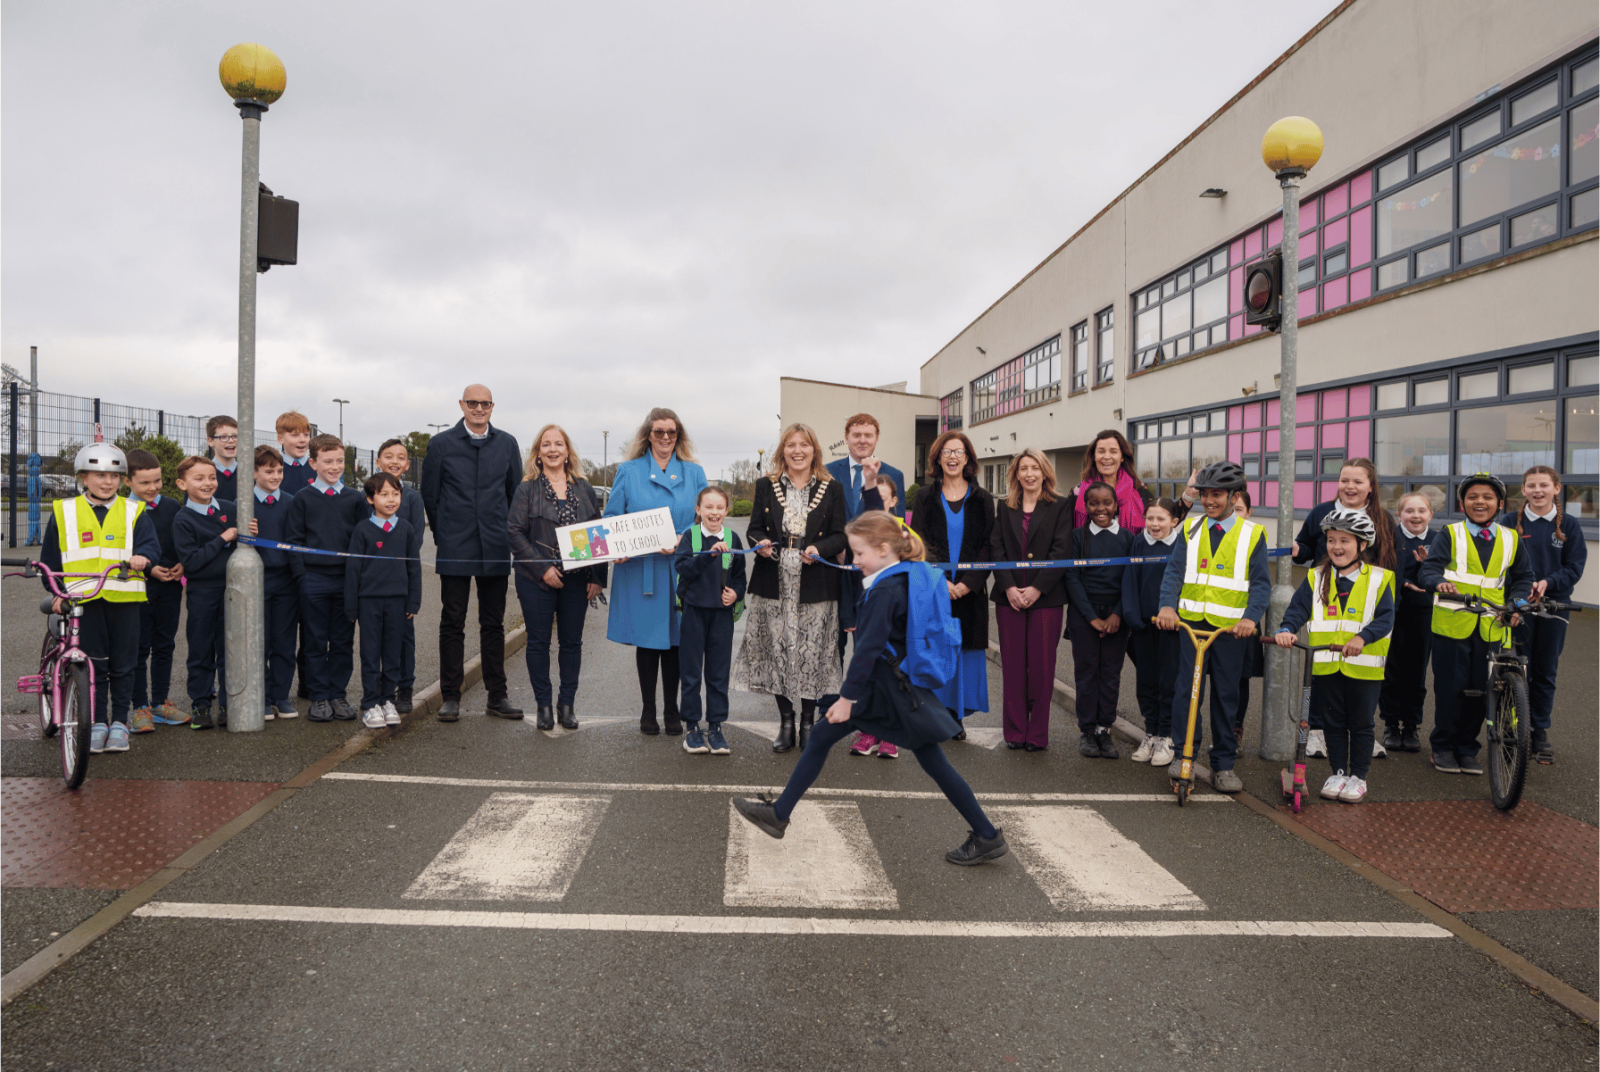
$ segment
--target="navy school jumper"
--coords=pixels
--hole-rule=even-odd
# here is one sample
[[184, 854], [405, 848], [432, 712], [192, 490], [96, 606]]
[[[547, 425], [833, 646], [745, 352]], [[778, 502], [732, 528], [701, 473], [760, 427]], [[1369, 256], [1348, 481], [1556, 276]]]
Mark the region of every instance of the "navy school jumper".
[[[1557, 539], [1557, 523], [1554, 519], [1532, 518], [1525, 509], [1517, 513], [1506, 513], [1500, 523], [1519, 531], [1535, 581], [1547, 580], [1546, 598], [1560, 602], [1570, 602], [1577, 582], [1583, 574], [1587, 557], [1585, 538], [1578, 520], [1565, 513], [1559, 514], [1559, 532], [1564, 539]], [[1529, 660], [1529, 688], [1533, 729], [1546, 731], [1550, 729], [1559, 660], [1565, 642], [1570, 612], [1562, 611], [1559, 620], [1528, 618], [1515, 631], [1517, 643]]]
[[[299, 621], [299, 593], [291, 562], [291, 553], [269, 548], [258, 548], [264, 568], [266, 670], [265, 675], [265, 702], [284, 711], [290, 707], [290, 690], [295, 668], [296, 644]], [[286, 543], [288, 516], [292, 495], [281, 485], [277, 490], [264, 496], [256, 488], [255, 518], [258, 538]]]
[[[312, 701], [344, 699], [353, 669], [354, 624], [344, 613], [346, 558], [294, 552], [289, 561], [299, 585], [301, 615], [309, 645], [305, 673]], [[346, 552], [356, 524], [364, 519], [369, 507], [362, 493], [347, 487], [324, 490], [312, 485], [298, 492], [291, 501], [286, 528], [286, 542], [334, 552]]]
[[421, 607], [421, 565], [410, 553], [414, 537], [409, 523], [396, 515], [386, 523], [391, 527], [386, 531], [373, 517], [356, 524], [347, 547], [351, 555], [364, 557], [347, 559], [344, 592], [344, 612], [347, 619], [359, 622], [363, 689], [362, 710], [394, 700], [400, 677], [402, 647], [408, 613], [413, 616]]
[[226, 563], [237, 542], [223, 542], [221, 533], [237, 526], [237, 510], [235, 502], [213, 498], [209, 512], [203, 515], [186, 503], [173, 522], [174, 547], [184, 568], [187, 591], [188, 694], [192, 707], [207, 706], [217, 699], [224, 708], [227, 696], [224, 651], [224, 610]]
[[[682, 535], [673, 558], [681, 610], [680, 635], [680, 719], [692, 727], [699, 722], [701, 710], [700, 686], [703, 678], [706, 690], [705, 715], [714, 728], [726, 720], [729, 710], [729, 677], [733, 648], [733, 607], [722, 605], [722, 591], [726, 587], [736, 592], [736, 603], [744, 597], [746, 588], [745, 555], [733, 553], [731, 566], [724, 569], [721, 554], [693, 554], [692, 533], [698, 523]], [[721, 540], [736, 552], [744, 546], [737, 533], [726, 527], [718, 535], [701, 534], [702, 552]]]
[[[1129, 632], [1128, 654], [1136, 669], [1136, 692], [1146, 734], [1170, 738], [1173, 698], [1178, 670], [1179, 634], [1157, 629], [1151, 620], [1160, 612], [1162, 583], [1167, 565], [1165, 561], [1130, 565], [1123, 573], [1122, 615]], [[1171, 544], [1154, 542], [1142, 533], [1132, 544], [1128, 553], [1134, 557], [1169, 556], [1177, 541], [1175, 536]]]
[[[134, 671], [132, 705], [136, 708], [159, 705], [170, 700], [171, 674], [177, 631], [182, 612], [184, 586], [180, 580], [166, 581], [158, 580], [146, 572], [146, 602], [140, 605], [140, 621], [137, 660]], [[163, 568], [171, 568], [179, 564], [173, 541], [173, 523], [182, 507], [181, 501], [159, 495], [154, 504], [144, 504], [160, 544], [160, 553], [151, 560]]]
[[1421, 563], [1415, 555], [1419, 549], [1426, 553], [1434, 538], [1432, 529], [1413, 537], [1402, 528], [1396, 539], [1397, 564], [1395, 620], [1379, 703], [1380, 716], [1388, 729], [1395, 732], [1416, 731], [1421, 724], [1427, 691], [1426, 678], [1432, 643], [1432, 597], [1425, 592], [1413, 591], [1404, 586], [1408, 583], [1418, 586]]

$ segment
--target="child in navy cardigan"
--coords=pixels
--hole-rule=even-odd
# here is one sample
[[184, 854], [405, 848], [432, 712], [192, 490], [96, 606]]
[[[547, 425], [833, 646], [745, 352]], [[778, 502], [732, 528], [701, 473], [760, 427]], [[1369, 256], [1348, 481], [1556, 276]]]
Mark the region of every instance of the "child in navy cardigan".
[[162, 548], [158, 557], [146, 573], [146, 601], [140, 604], [140, 630], [137, 661], [134, 668], [130, 733], [153, 732], [156, 724], [179, 725], [189, 718], [170, 701], [171, 675], [177, 629], [182, 612], [184, 587], [180, 579], [183, 573], [173, 543], [173, 524], [182, 507], [180, 501], [160, 495], [164, 475], [159, 459], [147, 450], [135, 449], [127, 452], [129, 497], [143, 503]]
[[1129, 629], [1128, 655], [1136, 667], [1137, 697], [1144, 723], [1145, 737], [1130, 758], [1162, 768], [1171, 763], [1175, 754], [1171, 721], [1179, 652], [1178, 633], [1159, 630], [1152, 624], [1161, 607], [1161, 588], [1167, 561], [1176, 542], [1176, 528], [1186, 511], [1174, 500], [1162, 497], [1145, 510], [1146, 529], [1132, 541], [1131, 557], [1158, 558], [1162, 561], [1129, 565], [1124, 571], [1122, 600], [1125, 626]]
[[[289, 696], [295, 668], [296, 640], [299, 621], [299, 596], [288, 552], [272, 548], [258, 547], [264, 570], [265, 630], [265, 721], [296, 718], [300, 714]], [[285, 543], [290, 501], [282, 487], [285, 469], [282, 457], [273, 447], [263, 445], [256, 448], [254, 459], [254, 515], [250, 524], [250, 536]]]
[[[745, 563], [738, 535], [723, 528], [730, 501], [721, 487], [709, 486], [700, 491], [696, 502], [697, 524], [683, 533], [675, 553], [676, 587], [682, 614], [680, 632], [680, 717], [686, 727], [682, 748], [690, 754], [726, 755], [731, 753], [721, 730], [729, 712], [729, 674], [733, 650], [734, 607], [743, 599], [746, 588]], [[703, 677], [706, 688], [705, 714], [709, 725], [703, 736], [699, 727], [701, 707], [700, 686]], [[701, 552], [715, 551], [721, 554], [696, 553], [696, 542]]]
[[353, 720], [358, 716], [345, 698], [353, 668], [354, 625], [344, 612], [346, 560], [337, 554], [347, 551], [355, 527], [367, 517], [369, 506], [361, 492], [344, 486], [341, 479], [345, 461], [343, 444], [336, 436], [320, 435], [311, 441], [310, 453], [318, 475], [311, 485], [299, 491], [290, 503], [285, 542], [336, 554], [292, 553], [289, 562], [299, 585], [301, 617], [310, 644], [305, 666], [312, 702], [310, 721]]
[[[173, 523], [173, 542], [187, 582], [188, 693], [191, 707], [190, 728], [198, 731], [226, 725], [226, 682], [224, 652], [224, 606], [227, 560], [236, 545], [236, 503], [215, 498], [217, 468], [207, 459], [191, 456], [178, 465], [176, 483], [188, 499]], [[217, 713], [213, 724], [212, 703], [217, 701]]]
[[[402, 498], [397, 515], [408, 523], [411, 533], [409, 557], [420, 557], [425, 521], [425, 511], [420, 492], [404, 482], [412, 467], [407, 449], [402, 439], [389, 439], [382, 444], [377, 453], [377, 466], [379, 470], [391, 473], [401, 480]], [[412, 710], [415, 678], [415, 618], [408, 618], [405, 623], [401, 654], [400, 675], [394, 702], [398, 713], [405, 714]]]
[[[1119, 758], [1120, 753], [1109, 732], [1116, 719], [1122, 669], [1130, 634], [1123, 626], [1122, 598], [1124, 565], [1069, 568], [1065, 575], [1068, 596], [1067, 637], [1072, 643], [1076, 690], [1075, 706], [1081, 735], [1080, 753], [1088, 758]], [[1128, 557], [1136, 534], [1121, 528], [1117, 520], [1118, 500], [1114, 487], [1098, 480], [1083, 492], [1089, 523], [1073, 532], [1073, 557], [1094, 559]]]
[[409, 523], [396, 515], [402, 500], [402, 484], [394, 474], [381, 472], [369, 477], [362, 487], [372, 510], [371, 516], [355, 525], [348, 544], [349, 559], [345, 571], [344, 610], [349, 621], [359, 622], [363, 691], [361, 704], [363, 724], [371, 730], [396, 725], [402, 720], [394, 702], [401, 669], [401, 650], [407, 622], [421, 609], [421, 563], [411, 554], [412, 536]]
[[[1585, 539], [1579, 522], [1562, 511], [1560, 478], [1553, 468], [1540, 465], [1527, 470], [1523, 480], [1524, 508], [1514, 514], [1505, 514], [1501, 523], [1518, 531], [1535, 579], [1530, 599], [1570, 602], [1575, 585], [1584, 573], [1587, 555]], [[1565, 642], [1570, 612], [1562, 611], [1559, 618], [1527, 617], [1514, 632], [1518, 645], [1529, 660], [1529, 687], [1532, 729], [1531, 750], [1537, 763], [1553, 764], [1553, 752], [1548, 737], [1556, 685], [1558, 663]]]

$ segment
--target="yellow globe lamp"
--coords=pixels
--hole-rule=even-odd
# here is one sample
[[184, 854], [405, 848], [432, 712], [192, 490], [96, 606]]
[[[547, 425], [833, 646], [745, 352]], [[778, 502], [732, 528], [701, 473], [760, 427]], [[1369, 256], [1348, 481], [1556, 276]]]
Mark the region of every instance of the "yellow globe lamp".
[[1291, 116], [1279, 120], [1270, 126], [1262, 141], [1262, 157], [1267, 167], [1275, 173], [1292, 172], [1305, 174], [1320, 160], [1324, 145], [1322, 132], [1315, 123], [1305, 117]]
[[283, 94], [286, 84], [286, 71], [280, 59], [270, 48], [254, 43], [241, 43], [227, 50], [219, 65], [219, 77], [226, 92], [237, 101], [252, 100], [268, 104], [276, 102]]

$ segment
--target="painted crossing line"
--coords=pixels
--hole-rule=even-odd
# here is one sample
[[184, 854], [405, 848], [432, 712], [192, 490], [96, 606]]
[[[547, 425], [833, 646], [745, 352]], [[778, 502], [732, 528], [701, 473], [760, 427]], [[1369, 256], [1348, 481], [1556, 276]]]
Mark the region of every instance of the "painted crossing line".
[[1098, 813], [1087, 807], [1047, 806], [1043, 807], [1005, 807], [993, 809], [994, 822], [1003, 827], [1013, 852], [1056, 909], [1064, 911], [1128, 910], [1204, 911], [1205, 903]]
[[[567, 792], [692, 792], [750, 796], [759, 793], [781, 791], [782, 786], [766, 785], [667, 783], [607, 783], [505, 779], [488, 779], [334, 771], [322, 776], [322, 781], [409, 784], [424, 786]], [[1175, 806], [1172, 793], [1074, 793], [976, 792], [979, 800], [1006, 803], [1155, 803]], [[943, 800], [943, 793], [934, 791], [830, 788], [814, 786], [807, 790], [807, 797], [834, 797], [872, 799]], [[1231, 797], [1204, 791], [1189, 798], [1190, 804], [1233, 804]]]
[[611, 796], [542, 795], [499, 792], [492, 795], [458, 832], [403, 894], [408, 899], [560, 901], [565, 897], [610, 804]]
[[776, 840], [761, 832], [729, 806], [729, 836], [726, 857], [724, 904], [731, 907], [796, 908], [850, 910], [899, 908], [898, 897], [885, 872], [858, 805], [853, 802], [819, 802], [802, 800], [796, 807], [784, 840]]
[[153, 901], [134, 911], [135, 916], [148, 919], [218, 920], [321, 924], [720, 935], [801, 935], [870, 938], [903, 937], [986, 938], [1182, 938], [1186, 937], [1438, 939], [1451, 937], [1450, 932], [1433, 924], [1371, 921], [1255, 921], [1199, 920], [1043, 922], [932, 921], [790, 917], [640, 915], [354, 908], [245, 904], [216, 904]]

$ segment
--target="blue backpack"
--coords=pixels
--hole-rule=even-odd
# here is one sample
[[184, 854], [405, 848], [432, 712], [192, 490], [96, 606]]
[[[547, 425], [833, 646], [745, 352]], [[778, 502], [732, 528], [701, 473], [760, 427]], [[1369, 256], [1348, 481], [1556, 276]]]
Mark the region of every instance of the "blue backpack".
[[903, 572], [908, 580], [907, 652], [900, 656], [900, 668], [913, 683], [927, 689], [939, 689], [956, 677], [961, 652], [961, 634], [959, 624], [952, 615], [945, 573], [924, 562], [900, 562], [885, 569], [884, 576]]

